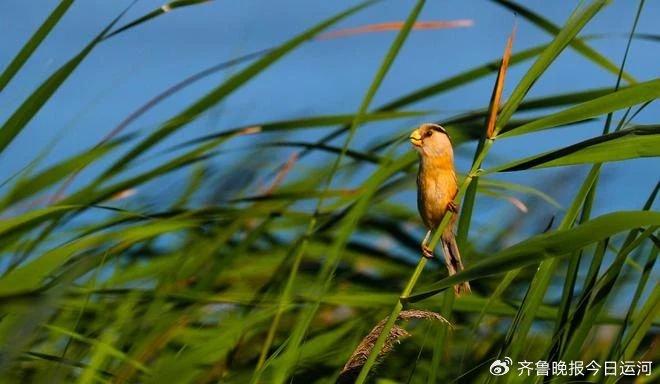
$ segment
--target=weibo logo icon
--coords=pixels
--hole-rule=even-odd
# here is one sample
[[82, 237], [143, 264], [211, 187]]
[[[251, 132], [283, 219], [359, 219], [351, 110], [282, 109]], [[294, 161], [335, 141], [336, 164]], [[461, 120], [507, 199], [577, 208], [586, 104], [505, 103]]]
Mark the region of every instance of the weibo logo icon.
[[512, 359], [505, 356], [503, 360], [495, 360], [490, 366], [489, 370], [491, 374], [496, 376], [500, 376], [504, 375], [508, 373], [512, 364]]

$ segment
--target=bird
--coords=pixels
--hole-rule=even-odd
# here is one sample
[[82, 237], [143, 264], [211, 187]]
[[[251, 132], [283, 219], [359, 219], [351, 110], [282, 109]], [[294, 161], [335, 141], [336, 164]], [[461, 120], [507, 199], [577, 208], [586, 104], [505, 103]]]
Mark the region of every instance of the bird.
[[[439, 225], [448, 210], [453, 214], [441, 237], [442, 248], [447, 269], [450, 276], [464, 270], [454, 233], [454, 229], [459, 209], [454, 200], [458, 191], [458, 186], [454, 163], [452, 144], [448, 133], [443, 127], [437, 124], [426, 123], [421, 125], [411, 133], [409, 138], [412, 145], [419, 155], [420, 160], [417, 178], [417, 204], [420, 216], [428, 231], [421, 245], [423, 257], [433, 258], [433, 250], [428, 247], [428, 242], [432, 232]], [[471, 292], [469, 282], [464, 282], [454, 286], [454, 291], [457, 296]]]

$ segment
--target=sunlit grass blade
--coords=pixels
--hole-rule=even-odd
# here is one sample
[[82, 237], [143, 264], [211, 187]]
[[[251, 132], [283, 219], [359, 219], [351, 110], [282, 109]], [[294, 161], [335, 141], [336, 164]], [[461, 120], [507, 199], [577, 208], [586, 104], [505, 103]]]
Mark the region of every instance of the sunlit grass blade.
[[[505, 80], [509, 65], [516, 29], [515, 25], [507, 40], [490, 99], [486, 121], [485, 128], [481, 133], [479, 142], [474, 154], [472, 168], [480, 168], [483, 160], [482, 153], [487, 141], [492, 142], [498, 114], [500, 109]], [[460, 249], [465, 250], [472, 219], [480, 177], [473, 177], [472, 181], [467, 188], [462, 203], [456, 235], [456, 241]], [[437, 365], [444, 350], [448, 350], [447, 341], [448, 328], [444, 327], [438, 331], [437, 339], [434, 345], [433, 362]], [[449, 319], [454, 306], [455, 296], [450, 290], [444, 293], [442, 312]], [[428, 382], [433, 383], [437, 381], [437, 371], [433, 370], [429, 376]]]
[[[568, 318], [574, 298], [574, 293], [578, 277], [581, 262], [584, 250], [580, 250], [570, 255], [569, 258], [565, 281], [562, 290], [562, 296], [559, 303], [558, 316], [554, 326], [553, 337], [554, 341], [549, 353], [550, 358], [555, 359], [561, 354], [566, 343], [568, 332], [564, 332], [567, 325], [569, 325]], [[579, 221], [579, 223], [585, 223], [590, 219], [596, 190], [596, 183], [594, 183], [585, 199]], [[599, 268], [602, 260], [597, 260], [601, 255], [598, 250], [599, 245], [607, 243], [607, 240], [600, 242], [593, 256], [591, 265], [596, 268]]]
[[660, 96], [660, 79], [655, 79], [650, 81], [637, 84], [577, 105], [568, 109], [550, 115], [536, 120], [524, 125], [500, 134], [500, 138], [519, 135], [533, 132], [559, 125], [599, 116], [604, 114], [659, 98]]
[[[400, 21], [389, 22], [370, 24], [337, 30], [329, 31], [318, 36], [317, 39], [322, 40], [333, 39], [343, 37], [390, 31], [398, 31], [404, 26], [404, 22]], [[470, 27], [474, 24], [471, 19], [444, 20], [436, 20], [418, 21], [413, 25], [412, 30], [416, 31], [425, 30], [432, 30]]]
[[617, 254], [613, 263], [598, 280], [593, 289], [587, 292], [588, 302], [582, 302], [578, 312], [581, 317], [574, 321], [575, 325], [573, 331], [569, 336], [566, 348], [562, 355], [562, 358], [578, 358], [579, 354], [585, 343], [588, 335], [591, 331], [594, 318], [600, 315], [605, 305], [613, 290], [625, 261], [629, 254], [637, 248], [657, 230], [659, 226], [652, 226], [648, 228], [632, 241], [622, 248]]
[[560, 149], [518, 160], [488, 170], [484, 173], [516, 171], [537, 168], [555, 167], [579, 164], [614, 162], [629, 159], [660, 156], [660, 126], [652, 126], [648, 127], [640, 127], [623, 130], [583, 141]]
[[631, 211], [607, 214], [589, 221], [574, 228], [538, 235], [499, 252], [485, 260], [476, 263], [453, 276], [443, 279], [426, 291], [406, 298], [410, 302], [416, 302], [432, 296], [455, 284], [462, 282], [496, 274], [533, 264], [548, 258], [565, 256], [569, 253], [580, 249], [590, 244], [625, 230], [642, 226], [660, 226], [660, 213], [643, 211]]
[[[530, 330], [532, 321], [530, 314], [535, 312], [544, 298], [549, 286], [550, 281], [558, 265], [558, 259], [542, 262], [533, 280], [520, 313], [521, 323], [511, 327], [509, 331], [518, 333], [517, 340], [510, 345], [510, 353], [516, 355], [521, 349], [525, 342], [525, 337]], [[583, 216], [588, 216], [596, 194], [596, 190], [602, 164], [597, 162], [591, 168], [571, 206], [559, 226], [560, 230], [571, 226], [576, 217], [579, 207], [583, 205]], [[556, 323], [554, 328], [564, 335], [555, 333], [553, 346], [550, 353], [567, 354], [566, 349], [579, 344], [579, 338], [570, 336], [575, 328], [576, 321], [572, 320], [562, 324]], [[580, 311], [580, 317], [584, 315], [583, 304], [593, 285], [603, 260], [609, 237], [600, 242], [594, 253], [590, 267], [586, 285], [589, 291], [584, 292], [578, 303], [577, 308], [573, 313]], [[614, 92], [618, 91], [624, 71], [625, 64], [629, 51], [630, 45], [644, 2], [641, 0], [631, 31], [621, 65], [619, 69]], [[612, 116], [611, 110], [606, 119], [602, 135], [609, 133]], [[575, 267], [577, 260], [571, 260], [570, 265], [577, 271]], [[564, 317], [567, 308], [560, 308]], [[586, 323], [580, 323], [586, 325], [582, 329], [587, 329]], [[632, 231], [628, 239], [632, 239]], [[549, 355], [549, 359], [555, 357]]]
[[[550, 21], [537, 13], [514, 2], [509, 0], [492, 0], [497, 3], [513, 11], [517, 14], [523, 17], [540, 28], [554, 35], [560, 34], [561, 29]], [[590, 60], [595, 64], [603, 68], [613, 74], [618, 74], [620, 68], [610, 60], [602, 55], [585, 43], [584, 39], [579, 39], [575, 38], [570, 42], [570, 46], [586, 58]], [[633, 76], [624, 72], [621, 76], [630, 84], [636, 82]]]
[[513, 42], [515, 37], [515, 27], [508, 39], [494, 86], [489, 105], [489, 111], [486, 123], [486, 138], [491, 139], [493, 136], [498, 114], [501, 104], [501, 100], [505, 82], [506, 75], [510, 61]]
[[584, 7], [584, 9], [574, 12], [546, 49], [540, 54], [536, 60], [518, 83], [507, 101], [501, 110], [497, 125], [495, 129], [495, 135], [499, 134], [502, 126], [506, 125], [511, 118], [518, 107], [533, 85], [541, 76], [560, 54], [570, 43], [580, 31], [598, 12], [607, 2], [607, 0], [594, 0], [592, 3]]

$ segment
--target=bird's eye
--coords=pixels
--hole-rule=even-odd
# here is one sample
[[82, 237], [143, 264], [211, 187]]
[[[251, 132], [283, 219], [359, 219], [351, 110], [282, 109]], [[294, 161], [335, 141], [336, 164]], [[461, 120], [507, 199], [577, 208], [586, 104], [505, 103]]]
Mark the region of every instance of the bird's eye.
[[425, 133], [425, 137], [429, 137], [432, 136], [433, 132], [434, 131], [430, 130]]

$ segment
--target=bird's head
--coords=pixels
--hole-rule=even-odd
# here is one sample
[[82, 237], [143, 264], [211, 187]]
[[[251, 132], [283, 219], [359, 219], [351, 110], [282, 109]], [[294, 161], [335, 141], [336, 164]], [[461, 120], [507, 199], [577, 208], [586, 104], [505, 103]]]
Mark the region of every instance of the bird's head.
[[435, 157], [449, 157], [453, 159], [453, 154], [452, 145], [448, 134], [444, 128], [440, 125], [427, 123], [422, 125], [411, 133], [410, 137], [410, 142], [414, 147], [422, 156]]

